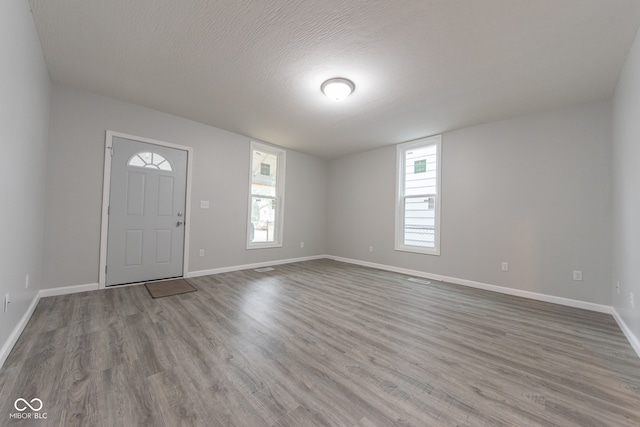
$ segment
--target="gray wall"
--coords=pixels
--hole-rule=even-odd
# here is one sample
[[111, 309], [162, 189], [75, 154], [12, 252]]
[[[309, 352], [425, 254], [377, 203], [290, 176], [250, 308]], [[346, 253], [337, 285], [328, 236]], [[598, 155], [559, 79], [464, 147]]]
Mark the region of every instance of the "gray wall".
[[[640, 271], [638, 267], [640, 260], [640, 35], [637, 35], [616, 89], [613, 106], [614, 139], [613, 150], [613, 269], [612, 283], [620, 282], [620, 291], [613, 290], [613, 306], [637, 339], [640, 339]], [[635, 309], [631, 307], [630, 293], [634, 293]]]
[[[395, 179], [396, 148], [388, 147], [337, 159], [330, 163], [329, 184], [329, 253], [336, 256], [416, 270], [423, 272], [605, 305], [611, 305], [610, 210], [610, 176], [611, 106], [607, 101], [566, 108], [464, 129], [444, 134], [442, 146], [442, 203], [441, 256], [433, 256], [394, 251]], [[580, 283], [572, 280], [572, 270], [582, 270], [584, 280]], [[510, 272], [501, 272], [501, 261], [509, 262]]]
[[[45, 288], [98, 283], [99, 252], [105, 131], [110, 130], [192, 147], [194, 151], [191, 228], [189, 254], [191, 272], [269, 261], [325, 254], [326, 249], [327, 220], [326, 215], [328, 162], [292, 151], [287, 152], [284, 243], [282, 248], [246, 250], [246, 223], [248, 204], [247, 194], [249, 178], [250, 138], [149, 109], [62, 86], [54, 85], [52, 103], [46, 203], [47, 214], [45, 232]], [[210, 200], [209, 210], [200, 209], [200, 200]], [[199, 249], [205, 249], [205, 257], [199, 257]], [[305, 242], [304, 250], [300, 248], [301, 240]]]
[[[51, 92], [51, 85], [28, 3], [24, 1], [1, 1], [0, 6], [0, 26], [2, 33], [0, 40], [0, 127], [2, 154], [0, 158], [0, 197], [2, 204], [0, 211], [0, 346], [6, 345], [12, 333], [34, 299], [42, 283], [42, 249], [44, 214], [44, 200], [46, 165], [46, 149], [49, 115], [49, 100]], [[5, 293], [10, 293], [12, 301], [8, 313], [1, 312]], [[30, 288], [25, 290], [25, 274], [30, 274]], [[4, 356], [0, 352], [0, 366]]]

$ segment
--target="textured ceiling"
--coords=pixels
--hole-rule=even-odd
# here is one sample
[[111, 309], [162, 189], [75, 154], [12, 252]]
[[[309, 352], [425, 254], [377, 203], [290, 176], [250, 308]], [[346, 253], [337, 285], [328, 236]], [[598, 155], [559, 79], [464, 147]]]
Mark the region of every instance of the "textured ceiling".
[[[180, 116], [327, 159], [475, 124], [566, 105], [611, 97], [640, 20], [640, 0], [154, 0], [29, 0], [52, 81]], [[320, 86], [325, 79], [338, 76], [354, 80], [357, 91], [339, 104], [321, 95]]]

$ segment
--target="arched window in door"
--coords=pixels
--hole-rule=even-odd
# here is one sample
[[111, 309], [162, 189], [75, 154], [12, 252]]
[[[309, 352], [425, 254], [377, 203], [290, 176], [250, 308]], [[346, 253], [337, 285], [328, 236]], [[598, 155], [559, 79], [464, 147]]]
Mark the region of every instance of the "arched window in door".
[[148, 168], [160, 170], [165, 171], [173, 171], [172, 167], [168, 160], [161, 155], [157, 153], [149, 152], [141, 152], [134, 155], [130, 158], [128, 162], [128, 166]]

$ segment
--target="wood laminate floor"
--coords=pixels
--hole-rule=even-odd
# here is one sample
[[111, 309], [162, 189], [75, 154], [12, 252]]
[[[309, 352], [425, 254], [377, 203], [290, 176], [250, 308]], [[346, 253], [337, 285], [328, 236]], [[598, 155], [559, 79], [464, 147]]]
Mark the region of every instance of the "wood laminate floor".
[[[123, 426], [389, 426], [393, 425], [438, 426], [551, 426], [640, 426], [640, 361], [610, 315], [603, 314], [442, 283], [421, 284], [408, 281], [403, 275], [325, 260], [277, 266], [273, 272], [259, 273], [252, 270], [189, 279], [199, 292], [153, 300], [143, 285], [42, 299], [0, 373], [0, 425]], [[10, 419], [17, 398], [31, 399], [41, 398], [46, 419]]]

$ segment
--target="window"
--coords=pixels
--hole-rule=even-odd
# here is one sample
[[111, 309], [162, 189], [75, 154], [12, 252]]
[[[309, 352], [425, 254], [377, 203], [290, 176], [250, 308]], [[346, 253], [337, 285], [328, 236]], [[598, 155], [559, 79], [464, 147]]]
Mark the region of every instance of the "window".
[[157, 153], [147, 152], [141, 152], [134, 155], [130, 158], [128, 162], [128, 166], [148, 168], [166, 171], [172, 171], [171, 163], [161, 155]]
[[284, 198], [285, 151], [268, 145], [252, 142], [251, 146], [249, 211], [247, 249], [259, 248], [278, 247], [282, 246]]
[[396, 223], [396, 250], [415, 252], [428, 254], [439, 255], [440, 226], [440, 171], [441, 135], [436, 136], [398, 145], [397, 150], [397, 165], [398, 177]]

